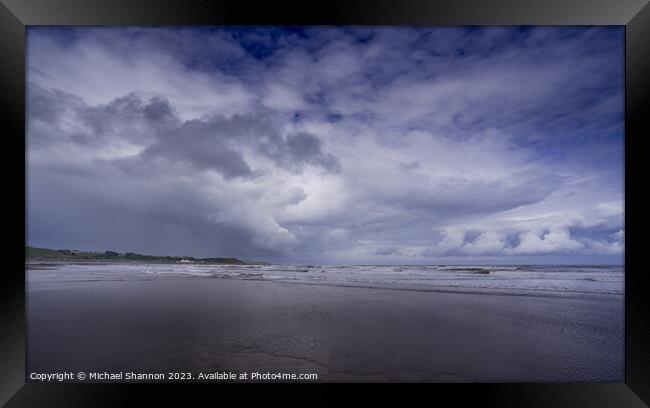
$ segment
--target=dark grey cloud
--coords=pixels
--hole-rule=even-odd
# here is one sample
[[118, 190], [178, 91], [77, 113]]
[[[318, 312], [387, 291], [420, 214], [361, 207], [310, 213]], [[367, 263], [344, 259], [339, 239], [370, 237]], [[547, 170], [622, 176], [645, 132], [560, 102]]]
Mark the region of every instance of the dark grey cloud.
[[[91, 106], [72, 96], [34, 86], [28, 107], [31, 122], [42, 122], [56, 127], [63, 111], [67, 111], [84, 128], [68, 130], [60, 128], [53, 129], [53, 133], [58, 133], [59, 142], [64, 143], [68, 140], [78, 144], [106, 143], [108, 138], [112, 141], [121, 140], [147, 144], [139, 155], [143, 160], [164, 159], [183, 163], [201, 170], [215, 170], [227, 178], [238, 177], [254, 177], [254, 172], [242, 155], [242, 149], [249, 148], [273, 160], [277, 165], [295, 172], [300, 172], [307, 166], [316, 166], [328, 171], [337, 171], [341, 168], [338, 160], [331, 154], [323, 151], [323, 142], [316, 136], [305, 131], [283, 134], [279, 120], [272, 111], [264, 110], [249, 114], [236, 114], [230, 117], [216, 115], [183, 121], [176, 113], [170, 101], [162, 97], [143, 98], [135, 94], [126, 95], [115, 99], [104, 105]], [[134, 166], [132, 159], [128, 164]]]
[[275, 259], [278, 255], [277, 251], [252, 245], [254, 232], [240, 225], [225, 223], [216, 225], [205, 218], [205, 213], [214, 210], [214, 206], [193, 189], [166, 177], [132, 185], [117, 172], [101, 169], [96, 176], [71, 178], [69, 175], [38, 168], [28, 172], [28, 202], [31, 208], [27, 231], [28, 239], [55, 248], [126, 251], [133, 251], [146, 254], [238, 257], [242, 259]]
[[164, 98], [157, 97], [151, 99], [144, 109], [144, 114], [146, 118], [153, 122], [157, 122], [165, 119], [166, 118], [172, 117], [173, 113], [172, 107], [168, 100]]
[[34, 85], [29, 88], [27, 95], [28, 97], [27, 104], [29, 108], [29, 115], [28, 117], [30, 121], [42, 121], [48, 123], [56, 123], [66, 108], [66, 106], [73, 106], [79, 104], [80, 100], [72, 95], [56, 89], [44, 89]]
[[265, 152], [277, 162], [282, 167], [296, 171], [301, 171], [305, 165], [312, 165], [321, 167], [327, 170], [335, 172], [340, 171], [340, 163], [332, 154], [324, 153], [322, 147], [323, 144], [321, 140], [312, 134], [303, 131], [289, 134], [280, 142], [270, 143], [262, 148]]
[[283, 134], [276, 118], [269, 111], [254, 114], [236, 115], [226, 118], [217, 116], [183, 122], [180, 126], [167, 129], [159, 134], [158, 139], [143, 151], [142, 156], [149, 158], [162, 157], [183, 161], [203, 169], [215, 169], [226, 177], [252, 177], [254, 172], [239, 152], [239, 148], [248, 147], [271, 159], [279, 166], [297, 172], [302, 171], [305, 166], [316, 166], [328, 171], [338, 171], [340, 167], [338, 160], [332, 155], [323, 151], [323, 143], [318, 137], [307, 132], [300, 132]]
[[221, 125], [197, 120], [193, 120], [184, 123], [177, 127], [167, 129], [159, 135], [158, 139], [144, 150], [140, 155], [144, 160], [160, 158], [183, 162], [202, 170], [207, 169], [216, 170], [226, 178], [239, 177], [248, 177], [252, 176], [252, 170], [242, 156], [233, 148], [230, 137], [232, 133], [222, 133]]

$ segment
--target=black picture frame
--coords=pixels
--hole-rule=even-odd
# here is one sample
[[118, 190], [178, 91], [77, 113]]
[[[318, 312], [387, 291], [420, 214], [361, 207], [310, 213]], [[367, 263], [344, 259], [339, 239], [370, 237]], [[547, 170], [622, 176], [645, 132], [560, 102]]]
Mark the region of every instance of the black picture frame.
[[[497, 406], [556, 406], [629, 407], [650, 405], [650, 304], [644, 295], [650, 292], [643, 268], [644, 236], [649, 201], [644, 196], [644, 175], [648, 160], [644, 160], [644, 139], [650, 135], [647, 117], [650, 88], [650, 7], [647, 0], [490, 0], [389, 0], [337, 0], [315, 3], [188, 0], [183, 1], [165, 0], [0, 0], [0, 114], [5, 152], [2, 162], [5, 193], [2, 203], [3, 215], [10, 225], [5, 231], [5, 263], [0, 290], [0, 403], [11, 407], [30, 406], [101, 406], [126, 405], [136, 390], [150, 395], [153, 385], [25, 383], [25, 285], [24, 262], [25, 222], [25, 156], [19, 152], [25, 151], [25, 26], [34, 25], [330, 25], [623, 25], [626, 33], [625, 194], [626, 229], [625, 326], [625, 382], [620, 384], [433, 384], [436, 400], [445, 394], [460, 402], [472, 397]], [[156, 386], [156, 394], [177, 393], [181, 384]], [[308, 385], [313, 398], [325, 398], [319, 384]], [[392, 387], [373, 387], [372, 394], [382, 395]], [[178, 398], [186, 399], [190, 385], [184, 385]], [[210, 387], [193, 383], [191, 393]], [[241, 399], [246, 393], [241, 385], [235, 387]], [[272, 387], [287, 391], [286, 384]]]

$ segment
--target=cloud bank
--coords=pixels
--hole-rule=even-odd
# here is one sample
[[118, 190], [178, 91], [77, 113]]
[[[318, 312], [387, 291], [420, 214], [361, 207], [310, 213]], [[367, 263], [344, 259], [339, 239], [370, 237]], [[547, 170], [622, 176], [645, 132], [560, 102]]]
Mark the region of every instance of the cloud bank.
[[360, 263], [621, 263], [624, 246], [623, 146], [623, 29], [615, 27], [569, 28], [64, 28], [30, 27], [28, 31], [27, 122], [28, 184], [28, 240], [31, 245], [59, 248], [99, 249], [199, 256], [232, 256], [281, 262]]

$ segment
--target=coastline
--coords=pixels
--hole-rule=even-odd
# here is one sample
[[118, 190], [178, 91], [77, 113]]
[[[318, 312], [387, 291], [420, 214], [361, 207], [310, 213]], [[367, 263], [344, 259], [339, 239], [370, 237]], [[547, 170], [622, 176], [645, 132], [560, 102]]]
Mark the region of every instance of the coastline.
[[190, 279], [186, 280], [66, 282], [64, 286], [38, 290], [38, 283], [28, 283], [29, 371], [63, 370], [156, 372], [161, 370], [202, 372], [211, 371], [275, 371], [319, 374], [319, 381], [527, 382], [617, 382], [623, 379], [623, 296], [611, 296], [604, 299], [532, 297], [458, 293], [398, 291], [388, 289], [295, 284], [284, 282], [228, 279]]

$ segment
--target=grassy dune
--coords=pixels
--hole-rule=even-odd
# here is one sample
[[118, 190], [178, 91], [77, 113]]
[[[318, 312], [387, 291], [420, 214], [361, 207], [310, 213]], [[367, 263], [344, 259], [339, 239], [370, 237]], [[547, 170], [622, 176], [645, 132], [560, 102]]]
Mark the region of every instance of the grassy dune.
[[166, 256], [144, 255], [130, 252], [120, 253], [109, 251], [100, 252], [80, 251], [63, 249], [59, 250], [26, 246], [25, 256], [27, 261], [66, 261], [70, 262], [77, 261], [128, 262], [174, 263], [185, 261], [201, 263], [230, 264], [244, 264], [245, 262], [236, 258], [202, 258], [171, 256]]

